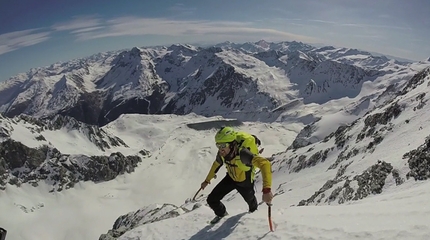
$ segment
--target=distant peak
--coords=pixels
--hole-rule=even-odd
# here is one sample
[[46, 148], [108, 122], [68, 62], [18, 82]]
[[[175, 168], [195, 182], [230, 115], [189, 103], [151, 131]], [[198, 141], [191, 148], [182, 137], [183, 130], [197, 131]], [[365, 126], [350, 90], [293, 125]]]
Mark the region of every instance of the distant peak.
[[259, 41], [255, 44], [257, 45], [264, 48], [268, 48], [270, 46], [268, 42], [262, 39], [262, 40]]
[[130, 52], [133, 54], [140, 54], [141, 52], [141, 50], [139, 48], [135, 47], [133, 47]]

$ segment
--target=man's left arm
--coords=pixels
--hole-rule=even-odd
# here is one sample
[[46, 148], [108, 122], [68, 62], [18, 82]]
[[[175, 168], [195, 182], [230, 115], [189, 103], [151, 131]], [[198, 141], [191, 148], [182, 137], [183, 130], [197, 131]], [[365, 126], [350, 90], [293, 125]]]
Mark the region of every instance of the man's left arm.
[[252, 153], [251, 152], [250, 150], [246, 149], [242, 149], [240, 152], [240, 158], [242, 163], [248, 166], [254, 165], [256, 167], [260, 168], [262, 174], [263, 184], [263, 192], [266, 192], [271, 190], [272, 178], [271, 163], [265, 158]]
[[254, 156], [252, 160], [252, 165], [256, 166], [256, 167], [260, 168], [262, 176], [263, 184], [263, 192], [272, 190], [271, 189], [272, 181], [272, 175], [271, 164], [266, 158], [259, 156]]

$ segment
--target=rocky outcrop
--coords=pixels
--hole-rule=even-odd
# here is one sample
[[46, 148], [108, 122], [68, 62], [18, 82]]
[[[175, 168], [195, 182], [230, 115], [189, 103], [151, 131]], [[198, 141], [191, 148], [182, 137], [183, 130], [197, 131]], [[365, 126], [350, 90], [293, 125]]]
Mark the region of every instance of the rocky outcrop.
[[176, 217], [182, 214], [189, 212], [188, 208], [180, 207], [176, 206], [172, 204], [162, 204], [164, 205], [153, 204], [138, 210], [119, 217], [115, 222], [111, 230], [109, 230], [106, 234], [102, 234], [98, 240], [114, 240], [118, 238], [126, 232], [138, 226], [159, 221], [170, 218]]
[[406, 177], [408, 178], [412, 177], [416, 180], [426, 180], [430, 179], [430, 136], [428, 136], [425, 141], [425, 143], [420, 146], [416, 149], [409, 152], [403, 155], [403, 159], [408, 159], [408, 163], [410, 170], [407, 174]]
[[350, 201], [355, 201], [366, 197], [372, 194], [380, 194], [385, 184], [386, 179], [390, 173], [394, 175], [399, 172], [394, 172], [391, 164], [383, 161], [378, 161], [378, 163], [368, 168], [367, 170], [360, 174], [355, 176], [351, 179], [347, 176], [344, 176], [344, 171], [348, 165], [340, 167], [334, 179], [328, 181], [316, 192], [308, 199], [300, 201], [298, 205], [301, 206], [315, 204], [325, 203], [329, 204], [336, 201], [336, 203], [341, 204]]
[[[79, 121], [72, 117], [59, 115], [56, 115], [48, 118], [42, 119], [35, 118], [27, 115], [20, 115], [10, 120], [18, 123], [22, 122], [31, 124], [31, 131], [36, 133], [40, 133], [40, 135], [36, 137], [37, 140], [42, 141], [46, 141], [43, 135], [43, 131], [48, 130], [52, 131], [59, 130], [63, 128], [69, 131], [76, 130], [80, 132], [88, 138], [88, 140], [95, 144], [98, 148], [104, 151], [113, 147], [120, 147], [118, 146], [128, 147], [126, 143], [121, 139], [107, 132], [102, 128], [95, 125], [90, 125]], [[9, 124], [5, 120], [5, 125]], [[2, 130], [0, 125], [0, 135]]]
[[141, 156], [125, 156], [119, 152], [113, 153], [109, 156], [99, 156], [69, 155], [60, 153], [57, 149], [44, 146], [36, 149], [30, 148], [13, 140], [9, 139], [0, 143], [0, 189], [4, 190], [7, 183], [19, 186], [24, 183], [29, 183], [36, 187], [39, 181], [43, 181], [47, 184], [52, 185], [52, 191], [60, 191], [74, 186], [74, 184], [80, 181], [89, 181], [98, 182], [111, 180], [121, 174], [133, 172], [141, 160]]

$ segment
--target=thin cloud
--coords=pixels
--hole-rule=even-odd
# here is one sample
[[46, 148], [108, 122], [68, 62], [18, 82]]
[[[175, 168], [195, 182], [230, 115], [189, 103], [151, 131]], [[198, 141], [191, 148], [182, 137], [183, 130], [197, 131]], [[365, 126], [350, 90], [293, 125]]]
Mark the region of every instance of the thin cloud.
[[104, 27], [91, 27], [87, 28], [84, 28], [75, 30], [70, 33], [77, 34], [85, 32], [89, 32], [102, 29]]
[[[214, 40], [237, 39], [242, 37], [278, 40], [294, 40], [312, 43], [320, 40], [314, 38], [269, 28], [254, 27], [252, 22], [212, 21], [174, 20], [162, 18], [149, 18], [127, 17], [116, 18], [109, 20], [104, 20], [95, 16], [77, 16], [70, 21], [55, 24], [51, 26], [51, 31], [43, 31], [40, 29], [31, 29], [4, 34], [0, 35], [0, 55], [9, 52], [25, 47], [33, 45], [49, 40], [52, 32], [66, 32], [76, 37], [77, 40], [82, 41], [91, 40], [100, 38], [126, 36], [138, 36], [153, 35], [179, 37], [192, 36], [201, 37], [201, 41], [205, 41], [208, 37]], [[182, 5], [176, 5], [178, 9]]]
[[306, 21], [315, 22], [327, 24], [338, 25], [340, 25], [336, 22], [323, 20], [313, 19], [306, 19]]
[[96, 29], [93, 31], [88, 31], [74, 32], [78, 40], [88, 40], [107, 37], [128, 36], [153, 35], [176, 36], [185, 36], [194, 35], [198, 36], [213, 35], [227, 35], [231, 36], [247, 34], [248, 35], [269, 35], [265, 37], [289, 38], [301, 41], [310, 42], [316, 41], [316, 39], [310, 37], [267, 28], [257, 28], [252, 26], [252, 23], [246, 22], [211, 21], [172, 20], [161, 18], [147, 18], [125, 17], [109, 20], [104, 23], [105, 27]]
[[0, 35], [0, 55], [9, 52], [25, 47], [37, 44], [48, 40], [50, 33], [45, 31], [46, 32], [40, 32], [39, 33], [40, 29], [29, 29], [27, 30], [12, 32]]
[[352, 23], [347, 23], [317, 19], [308, 19], [288, 18], [276, 18], [272, 20], [275, 21], [280, 22], [284, 22], [288, 24], [300, 24], [311, 27], [315, 25], [309, 24], [312, 23], [318, 23], [328, 25], [344, 27], [366, 28], [367, 29], [375, 28], [379, 29], [383, 28], [387, 29], [406, 30], [411, 30], [413, 29], [409, 27], [405, 27], [390, 25], [378, 25], [374, 24]]
[[374, 39], [384, 39], [386, 38], [380, 35], [365, 35], [359, 34], [355, 34], [352, 36], [359, 38]]
[[315, 19], [308, 19], [305, 21], [315, 22], [320, 23], [333, 25], [347, 27], [367, 28], [386, 28], [404, 30], [411, 30], [411, 28], [407, 27], [394, 26], [384, 25], [367, 24], [357, 23], [342, 23], [338, 22], [321, 20]]
[[73, 20], [52, 25], [52, 29], [56, 31], [63, 31], [79, 29], [98, 27], [103, 23], [102, 19], [92, 16], [75, 16]]

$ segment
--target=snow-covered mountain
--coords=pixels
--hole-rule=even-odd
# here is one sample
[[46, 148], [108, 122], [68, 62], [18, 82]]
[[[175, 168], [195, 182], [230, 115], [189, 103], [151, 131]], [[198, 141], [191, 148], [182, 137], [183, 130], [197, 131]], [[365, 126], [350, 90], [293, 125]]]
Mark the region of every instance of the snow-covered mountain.
[[[2, 84], [0, 126], [0, 213], [0, 226], [8, 229], [8, 240], [55, 239], [62, 240], [83, 239], [120, 240], [143, 239], [283, 239], [425, 239], [429, 237], [430, 224], [427, 220], [430, 209], [428, 204], [430, 168], [428, 157], [428, 89], [430, 85], [430, 62], [401, 63], [383, 58], [366, 59], [365, 52], [327, 47], [318, 49], [299, 43], [269, 43], [262, 41], [241, 45], [226, 43], [209, 48], [198, 48], [188, 45], [174, 45], [170, 47], [140, 48], [114, 53], [108, 53], [30, 71]], [[223, 200], [231, 216], [216, 226], [207, 226], [206, 221], [214, 215], [205, 202], [207, 195], [222, 177], [224, 171], [198, 196], [197, 201], [190, 201], [210, 167], [217, 151], [212, 138], [220, 125], [229, 125], [257, 135], [263, 143], [263, 155], [272, 161], [274, 199], [272, 213], [276, 231], [268, 232], [266, 206], [262, 205], [254, 214], [245, 214], [247, 207], [238, 193], [232, 192]], [[258, 173], [256, 184], [256, 197], [261, 198], [261, 177]]]
[[[360, 239], [364, 236], [368, 239], [423, 239], [427, 237], [430, 226], [424, 219], [430, 210], [424, 196], [429, 196], [428, 182], [420, 182], [430, 179], [430, 162], [428, 158], [429, 139], [427, 122], [429, 112], [427, 91], [430, 85], [430, 68], [426, 68], [415, 76], [398, 92], [388, 101], [347, 126], [341, 126], [324, 140], [299, 149], [290, 149], [270, 156], [275, 185], [275, 202], [281, 206], [275, 217], [277, 230], [269, 235], [273, 239], [282, 239], [289, 234], [296, 237], [318, 239], [328, 219], [336, 224], [326, 224], [333, 228], [324, 239], [330, 239], [338, 237], [342, 239]], [[222, 224], [211, 229], [199, 220], [211, 214], [204, 201], [206, 196], [202, 195], [194, 202], [188, 199], [181, 205], [163, 204], [153, 204], [121, 216], [115, 222], [112, 229], [101, 235], [100, 239], [138, 239], [149, 236], [164, 239], [240, 239], [266, 236], [267, 232], [264, 228], [264, 212], [248, 216], [238, 210]], [[227, 205], [239, 204], [241, 199], [236, 192], [226, 197]], [[324, 206], [331, 205], [338, 206], [342, 203], [344, 207], [324, 207], [305, 209], [311, 205]], [[297, 230], [296, 222], [306, 225], [307, 232]], [[401, 225], [406, 216], [408, 220], [408, 226]], [[395, 217], [402, 211], [402, 218]], [[301, 217], [307, 219], [300, 222]], [[368, 228], [373, 224], [374, 228]], [[383, 222], [387, 224], [376, 224]]]
[[[33, 69], [27, 73], [16, 76], [0, 84], [0, 112], [9, 117], [17, 116], [22, 113], [36, 117], [45, 117], [59, 114], [72, 117], [86, 123], [102, 126], [114, 120], [124, 113], [165, 114], [187, 114], [193, 112], [199, 115], [233, 117], [243, 120], [276, 121], [284, 114], [288, 115], [303, 111], [302, 103], [312, 108], [311, 103], [324, 104], [331, 100], [342, 99], [351, 103], [355, 102], [355, 98], [371, 97], [386, 86], [409, 78], [423, 67], [412, 68], [410, 63], [404, 63], [352, 49], [327, 47], [316, 48], [306, 44], [295, 42], [268, 43], [262, 40], [255, 43], [234, 44], [229, 42], [206, 48], [178, 44], [169, 47], [135, 48], [126, 51], [102, 53], [90, 57], [52, 65], [48, 67]], [[368, 84], [372, 91], [361, 92], [363, 84]], [[289, 106], [288, 110], [282, 106]]]
[[[46, 194], [52, 187], [52, 182], [47, 179], [38, 182], [37, 186], [31, 181], [17, 185], [10, 181], [0, 193], [0, 211], [8, 214], [0, 214], [0, 223], [8, 230], [13, 239], [33, 239], [41, 236], [56, 239], [122, 239], [228, 239], [261, 238], [282, 239], [286, 236], [318, 239], [323, 232], [327, 238], [360, 239], [364, 236], [368, 239], [426, 239], [430, 227], [427, 218], [430, 211], [427, 202], [430, 195], [429, 188], [428, 139], [429, 97], [427, 93], [430, 85], [430, 68], [426, 68], [408, 81], [397, 91], [380, 95], [385, 101], [351, 124], [339, 127], [324, 139], [302, 147], [290, 147], [303, 126], [298, 123], [284, 123], [241, 122], [217, 117], [207, 118], [193, 114], [183, 115], [149, 115], [127, 114], [99, 129], [123, 140], [123, 152], [133, 154], [146, 145], [151, 154], [145, 160], [138, 163], [133, 172], [119, 175], [109, 181], [101, 181], [94, 184], [92, 179], [82, 179], [72, 188]], [[267, 215], [263, 204], [256, 213], [245, 215], [246, 207], [239, 194], [232, 192], [224, 200], [231, 216], [218, 226], [208, 227], [205, 222], [214, 214], [205, 204], [205, 198], [219, 179], [215, 180], [195, 201], [190, 201], [209, 168], [216, 151], [212, 138], [218, 125], [228, 123], [233, 124], [239, 129], [256, 134], [263, 142], [264, 154], [272, 161], [274, 201], [272, 217], [277, 231], [268, 234]], [[2, 136], [3, 142], [19, 139], [23, 145], [37, 147], [39, 141], [31, 135], [45, 134], [56, 129], [53, 146], [63, 147], [63, 152], [85, 150], [90, 141], [78, 144], [89, 136], [85, 134], [75, 140], [75, 147], [64, 145], [69, 137], [67, 125], [33, 123], [31, 118], [18, 118], [10, 119], [2, 117]], [[324, 116], [317, 122], [331, 129], [335, 121], [324, 121]], [[261, 190], [261, 179], [257, 174], [256, 188], [257, 196]], [[7, 174], [17, 171], [8, 164]], [[28, 135], [18, 134], [29, 130]], [[68, 162], [77, 162], [69, 158]]]

